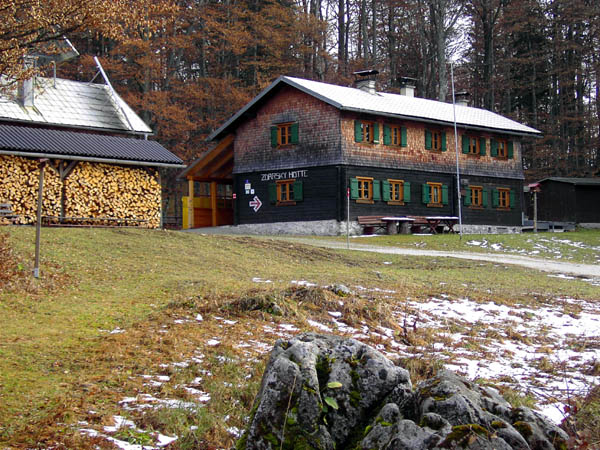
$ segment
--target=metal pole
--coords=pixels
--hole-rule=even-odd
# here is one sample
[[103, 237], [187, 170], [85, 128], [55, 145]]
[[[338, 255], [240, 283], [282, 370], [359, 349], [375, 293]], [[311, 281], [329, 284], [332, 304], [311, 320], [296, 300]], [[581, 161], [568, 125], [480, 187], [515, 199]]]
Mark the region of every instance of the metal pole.
[[534, 231], [536, 234], [538, 230], [537, 225], [537, 190], [534, 190]]
[[36, 231], [35, 254], [35, 261], [34, 265], [33, 274], [35, 278], [39, 278], [40, 254], [41, 226], [41, 219], [42, 207], [43, 193], [44, 173], [44, 169], [48, 159], [40, 159], [40, 171], [39, 180], [38, 195], [37, 214]]
[[460, 240], [462, 240], [462, 235], [463, 233], [462, 226], [461, 194], [459, 162], [458, 141], [457, 128], [456, 115], [455, 92], [454, 85], [453, 66], [453, 62], [451, 62], [451, 73], [452, 95], [453, 110], [454, 132], [456, 163], [457, 185], [458, 211]]
[[350, 221], [350, 189], [351, 188], [347, 187], [347, 228], [347, 249], [350, 249], [349, 241]]

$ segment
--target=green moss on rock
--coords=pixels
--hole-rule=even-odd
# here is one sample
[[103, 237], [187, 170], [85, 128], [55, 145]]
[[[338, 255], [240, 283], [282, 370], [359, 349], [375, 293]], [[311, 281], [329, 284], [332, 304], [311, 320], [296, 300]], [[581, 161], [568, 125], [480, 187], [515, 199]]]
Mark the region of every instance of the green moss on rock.
[[507, 428], [507, 424], [504, 422], [499, 420], [495, 420], [491, 422], [491, 427], [495, 429], [498, 429]]
[[527, 439], [533, 435], [533, 430], [530, 424], [526, 422], [522, 421], [518, 421], [512, 424], [512, 426], [526, 439]]
[[459, 425], [452, 427], [452, 431], [447, 435], [445, 440], [438, 446], [443, 447], [450, 447], [454, 445], [458, 445], [462, 447], [466, 447], [479, 436], [489, 440], [490, 433], [485, 428], [478, 424], [466, 424], [464, 425]]

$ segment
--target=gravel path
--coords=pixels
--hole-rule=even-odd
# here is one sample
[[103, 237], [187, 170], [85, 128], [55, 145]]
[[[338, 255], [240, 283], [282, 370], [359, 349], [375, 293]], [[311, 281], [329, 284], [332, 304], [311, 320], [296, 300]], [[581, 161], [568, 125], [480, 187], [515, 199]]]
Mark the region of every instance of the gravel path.
[[[362, 244], [350, 243], [350, 250], [372, 252], [386, 254], [390, 254], [416, 256], [447, 257], [491, 262], [516, 265], [548, 272], [567, 274], [586, 277], [600, 277], [600, 265], [574, 263], [545, 260], [516, 255], [475, 253], [465, 252], [450, 252], [393, 247], [381, 247]], [[347, 244], [339, 242], [297, 238], [293, 238], [293, 241], [305, 244], [335, 249], [347, 249]]]

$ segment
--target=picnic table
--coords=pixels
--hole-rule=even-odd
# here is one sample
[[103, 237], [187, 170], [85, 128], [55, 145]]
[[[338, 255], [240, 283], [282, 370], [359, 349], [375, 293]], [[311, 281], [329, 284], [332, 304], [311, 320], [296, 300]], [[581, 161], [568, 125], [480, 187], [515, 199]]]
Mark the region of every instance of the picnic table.
[[448, 227], [448, 233], [456, 233], [454, 226], [459, 222], [459, 218], [455, 216], [427, 216], [423, 218], [425, 219], [430, 230], [432, 234], [437, 234], [437, 227]]
[[380, 219], [385, 222], [387, 230], [387, 234], [395, 234], [399, 233], [398, 228], [400, 225], [400, 230], [408, 232], [409, 228], [403, 229], [403, 225], [406, 224], [405, 227], [416, 220], [413, 218], [401, 216], [399, 217], [391, 216], [387, 216]]

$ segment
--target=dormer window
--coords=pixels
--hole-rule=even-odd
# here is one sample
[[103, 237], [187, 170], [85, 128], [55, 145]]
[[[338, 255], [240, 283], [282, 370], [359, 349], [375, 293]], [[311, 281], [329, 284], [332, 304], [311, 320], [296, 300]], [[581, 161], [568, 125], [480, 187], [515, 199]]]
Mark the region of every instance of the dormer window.
[[355, 142], [359, 142], [368, 143], [374, 144], [379, 143], [379, 127], [378, 123], [370, 121], [362, 120], [355, 120]]
[[432, 130], [426, 129], [425, 132], [425, 149], [440, 152], [446, 151], [446, 133], [442, 131], [438, 130], [430, 129]]
[[474, 136], [462, 135], [462, 153], [474, 156], [484, 156], [486, 153], [486, 139], [484, 138]]
[[491, 152], [491, 156], [504, 159], [512, 159], [514, 150], [514, 143], [505, 139], [491, 139], [490, 142]]
[[407, 147], [407, 128], [402, 126], [389, 124], [384, 124], [384, 134], [383, 141], [384, 145], [398, 147]]
[[291, 122], [289, 123], [284, 123], [275, 125], [271, 127], [271, 145], [273, 148], [278, 147], [282, 147], [298, 143], [298, 122]]

